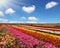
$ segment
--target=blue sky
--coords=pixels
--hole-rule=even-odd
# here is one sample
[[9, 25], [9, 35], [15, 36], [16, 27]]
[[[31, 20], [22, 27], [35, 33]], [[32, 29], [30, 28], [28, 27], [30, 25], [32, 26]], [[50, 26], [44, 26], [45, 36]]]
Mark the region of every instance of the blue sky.
[[60, 0], [0, 0], [0, 23], [60, 23]]

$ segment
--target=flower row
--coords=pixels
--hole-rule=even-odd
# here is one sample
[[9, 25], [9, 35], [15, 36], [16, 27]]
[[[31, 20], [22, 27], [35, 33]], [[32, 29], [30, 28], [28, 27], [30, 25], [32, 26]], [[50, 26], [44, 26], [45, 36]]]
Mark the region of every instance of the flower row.
[[33, 30], [31, 30], [21, 27], [15, 26], [11, 26], [14, 27], [16, 29], [17, 29], [23, 32], [36, 38], [43, 41], [47, 42], [52, 43], [52, 44], [57, 46], [60, 47], [60, 36], [55, 35], [42, 32], [38, 32]]

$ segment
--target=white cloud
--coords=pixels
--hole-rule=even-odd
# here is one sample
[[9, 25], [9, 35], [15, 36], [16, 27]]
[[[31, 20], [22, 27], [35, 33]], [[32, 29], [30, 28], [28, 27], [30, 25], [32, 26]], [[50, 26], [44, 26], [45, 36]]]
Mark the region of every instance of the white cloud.
[[36, 23], [38, 22], [32, 21], [28, 21], [25, 23]]
[[7, 9], [5, 13], [8, 14], [12, 14], [16, 12], [11, 8], [10, 8], [8, 9]]
[[22, 21], [10, 21], [7, 23], [25, 23]]
[[7, 23], [9, 21], [6, 19], [1, 19], [0, 17], [0, 23]]
[[58, 5], [58, 3], [53, 1], [50, 2], [46, 4], [46, 9], [52, 8], [53, 7], [57, 5]]
[[10, 21], [7, 23], [20, 23], [20, 21]]
[[27, 6], [29, 7], [24, 6], [23, 5], [22, 10], [28, 13], [32, 13], [35, 9], [35, 8], [34, 4], [33, 6]]
[[25, 23], [27, 22], [19, 21], [8, 21], [8, 23]]
[[23, 20], [26, 20], [26, 17], [22, 17], [19, 19]]
[[28, 20], [34, 21], [38, 19], [35, 17], [28, 17]]
[[0, 16], [4, 16], [3, 12], [0, 11]]

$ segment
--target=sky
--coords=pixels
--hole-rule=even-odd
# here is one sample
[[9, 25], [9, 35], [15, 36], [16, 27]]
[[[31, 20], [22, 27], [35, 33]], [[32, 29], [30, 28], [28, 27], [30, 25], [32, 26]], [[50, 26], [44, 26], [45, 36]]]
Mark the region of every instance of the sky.
[[0, 0], [0, 23], [60, 23], [60, 0]]

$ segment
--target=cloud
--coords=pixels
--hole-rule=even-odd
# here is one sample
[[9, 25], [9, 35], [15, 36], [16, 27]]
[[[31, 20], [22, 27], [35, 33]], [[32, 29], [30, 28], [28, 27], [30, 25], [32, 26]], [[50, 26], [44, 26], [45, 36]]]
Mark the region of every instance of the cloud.
[[8, 14], [12, 14], [16, 12], [11, 8], [10, 8], [8, 9], [7, 9], [5, 13]]
[[20, 21], [8, 21], [8, 23], [24, 23], [26, 22]]
[[10, 21], [7, 23], [20, 23], [20, 21]]
[[0, 17], [0, 23], [7, 23], [9, 21], [6, 19], [1, 19]]
[[25, 23], [38, 23], [35, 21], [28, 21]]
[[23, 23], [25, 22], [19, 21], [10, 21], [7, 23]]
[[0, 16], [4, 16], [3, 12], [0, 11]]
[[26, 17], [22, 17], [19, 19], [23, 20], [26, 20]]
[[38, 19], [35, 17], [28, 17], [28, 20], [34, 21]]
[[57, 5], [58, 5], [58, 3], [53, 1], [50, 2], [46, 4], [46, 9], [49, 9]]
[[22, 10], [26, 12], [27, 13], [31, 13], [35, 10], [35, 6], [33, 5], [31, 6], [27, 6], [29, 7], [24, 6], [23, 5]]

